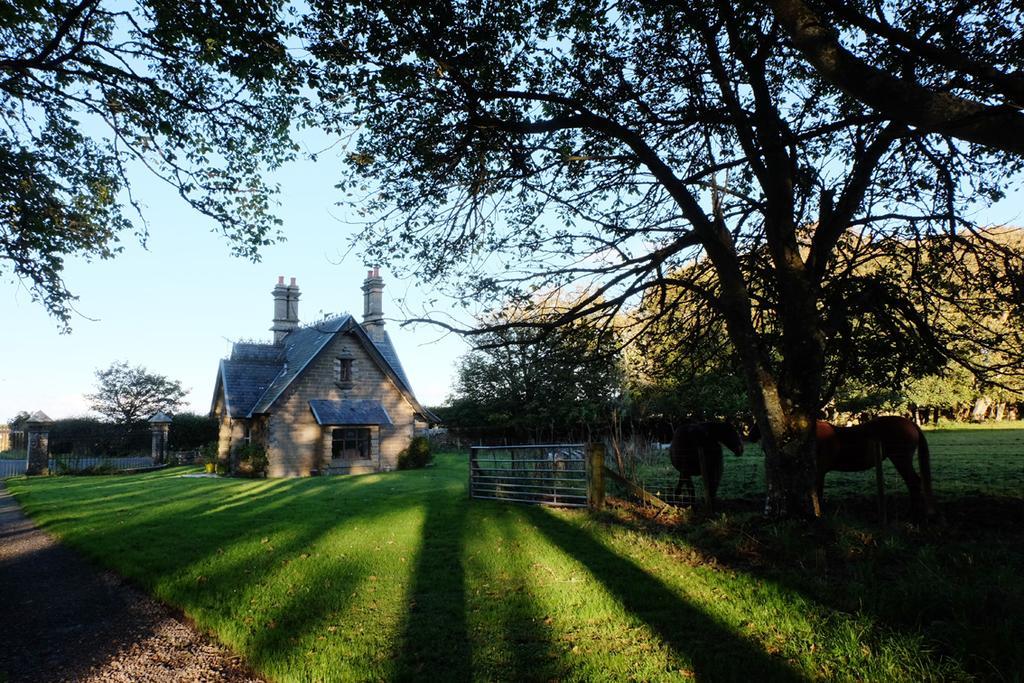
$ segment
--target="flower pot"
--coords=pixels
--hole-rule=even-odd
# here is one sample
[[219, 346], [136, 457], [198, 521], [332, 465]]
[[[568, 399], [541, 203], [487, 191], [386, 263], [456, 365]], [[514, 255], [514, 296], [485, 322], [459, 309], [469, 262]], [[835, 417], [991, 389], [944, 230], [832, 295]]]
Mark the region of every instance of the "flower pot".
[[214, 473], [215, 471], [215, 464], [213, 463], [206, 463], [205, 465], [205, 469], [206, 473]]

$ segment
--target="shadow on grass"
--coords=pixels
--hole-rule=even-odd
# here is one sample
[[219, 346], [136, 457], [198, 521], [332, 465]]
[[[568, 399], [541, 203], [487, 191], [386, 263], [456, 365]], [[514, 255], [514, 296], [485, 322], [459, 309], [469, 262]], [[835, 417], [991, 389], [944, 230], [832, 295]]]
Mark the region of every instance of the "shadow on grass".
[[[667, 542], [684, 543], [724, 567], [762, 579], [808, 599], [826, 609], [869, 618], [877, 627], [861, 636], [868, 647], [881, 640], [895, 639], [915, 648], [913, 655], [938, 677], [973, 676], [1015, 679], [1024, 668], [1024, 652], [1017, 645], [1024, 636], [1024, 588], [1018, 579], [1024, 570], [1024, 501], [1018, 498], [947, 496], [938, 498], [943, 518], [923, 527], [892, 523], [885, 527], [879, 525], [876, 502], [869, 497], [836, 496], [817, 527], [801, 521], [771, 522], [752, 510], [711, 518], [696, 518], [692, 524], [659, 528], [668, 534]], [[617, 522], [657, 532], [659, 524], [634, 520]]]
[[561, 680], [569, 677], [570, 672], [557, 668], [560, 662], [552, 631], [545, 623], [545, 615], [531, 594], [531, 582], [535, 578], [530, 557], [519, 552], [525, 545], [527, 540], [523, 525], [515, 523], [516, 515], [508, 506], [498, 506], [496, 511], [499, 530], [509, 542], [513, 558], [510, 568], [511, 573], [502, 587], [503, 593], [500, 600], [503, 617], [504, 639], [510, 655], [509, 668], [509, 680]]
[[451, 681], [471, 681], [471, 651], [466, 616], [465, 571], [463, 560], [468, 506], [464, 500], [453, 500], [453, 496], [440, 492], [424, 499], [425, 515], [421, 533], [421, 543], [414, 566], [408, 597], [408, 613], [397, 656], [397, 679], [414, 680], [430, 675], [439, 676]]
[[594, 537], [589, 530], [568, 523], [550, 511], [532, 508], [517, 508], [518, 514], [529, 521], [552, 543], [584, 565], [595, 578], [631, 613], [646, 624], [677, 652], [688, 658], [698, 678], [708, 680], [778, 680], [783, 681], [800, 680], [800, 676], [780, 660], [769, 656], [759, 645], [748, 640], [718, 622], [702, 610], [682, 599], [661, 581], [647, 572], [631, 560], [612, 551]]

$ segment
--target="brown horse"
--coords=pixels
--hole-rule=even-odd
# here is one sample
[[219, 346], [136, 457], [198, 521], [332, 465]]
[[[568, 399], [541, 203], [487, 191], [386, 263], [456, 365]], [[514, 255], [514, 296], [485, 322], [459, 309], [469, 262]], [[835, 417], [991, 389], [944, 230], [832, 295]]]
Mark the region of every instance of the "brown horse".
[[[856, 472], [868, 470], [875, 466], [871, 443], [878, 443], [881, 448], [881, 456], [890, 460], [902, 477], [910, 492], [912, 511], [916, 515], [933, 513], [929, 449], [923, 433], [917, 425], [907, 418], [896, 416], [882, 416], [859, 425], [848, 427], [838, 427], [819, 419], [816, 426], [817, 450], [817, 489], [819, 500], [822, 500], [825, 475], [830, 471]], [[919, 457], [920, 477], [914, 469], [913, 458], [915, 450]]]
[[[706, 422], [683, 425], [674, 432], [670, 448], [671, 463], [680, 474], [675, 491], [677, 498], [685, 487], [692, 502], [694, 498], [693, 476], [702, 476], [711, 501], [713, 501], [722, 477], [724, 463], [722, 445], [726, 445], [738, 457], [743, 451], [743, 442], [737, 430], [729, 422]], [[704, 472], [702, 472], [700, 458], [701, 450], [704, 457]]]

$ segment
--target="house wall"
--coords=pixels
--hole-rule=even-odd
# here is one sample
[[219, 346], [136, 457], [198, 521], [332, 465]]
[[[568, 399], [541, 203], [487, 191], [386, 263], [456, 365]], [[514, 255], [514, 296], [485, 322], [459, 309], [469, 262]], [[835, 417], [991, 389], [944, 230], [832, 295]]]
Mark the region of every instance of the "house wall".
[[249, 438], [253, 444], [266, 445], [267, 431], [267, 420], [265, 416], [256, 416], [252, 419], [236, 418], [230, 418], [224, 409], [223, 394], [217, 400], [213, 413], [218, 419], [218, 460], [223, 463], [230, 463], [233, 468], [238, 464], [230, 461], [232, 452], [244, 443], [246, 426], [250, 428]]
[[[337, 335], [271, 408], [267, 424], [267, 441], [270, 476], [308, 476], [312, 471], [326, 467], [329, 471], [338, 469], [331, 466], [330, 427], [319, 427], [309, 407], [309, 400], [375, 399], [380, 401], [393, 421], [393, 427], [382, 426], [371, 442], [373, 468], [379, 470], [395, 469], [399, 452], [407, 447], [414, 433], [414, 409], [398, 389], [376, 364], [358, 341], [349, 335]], [[343, 385], [335, 380], [335, 360], [338, 356], [352, 358], [352, 381]]]
[[218, 439], [218, 460], [224, 463], [228, 462], [229, 456], [233, 447], [244, 439], [245, 420], [233, 419], [229, 417], [224, 407], [223, 393], [217, 400], [213, 413], [219, 418]]

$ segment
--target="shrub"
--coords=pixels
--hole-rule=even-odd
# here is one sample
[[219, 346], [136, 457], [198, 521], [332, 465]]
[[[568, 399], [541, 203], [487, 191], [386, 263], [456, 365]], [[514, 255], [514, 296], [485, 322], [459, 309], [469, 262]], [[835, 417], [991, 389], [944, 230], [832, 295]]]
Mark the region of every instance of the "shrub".
[[117, 472], [121, 471], [105, 458], [99, 462], [83, 466], [82, 462], [83, 458], [79, 456], [71, 455], [55, 455], [54, 460], [55, 464], [53, 473], [65, 475], [102, 475], [119, 473]]
[[51, 453], [58, 455], [98, 457], [112, 457], [128, 455], [134, 453], [149, 454], [151, 439], [149, 425], [143, 422], [126, 425], [115, 424], [88, 417], [76, 417], [56, 420], [50, 429], [49, 440]]
[[242, 445], [235, 449], [235, 460], [238, 464], [236, 469], [236, 473], [242, 476], [259, 477], [265, 476], [268, 468], [269, 462], [266, 450], [264, 446], [251, 443], [247, 443]]
[[433, 460], [429, 440], [425, 437], [421, 436], [417, 436], [413, 438], [408, 447], [399, 454], [397, 463], [398, 469], [412, 469], [424, 467]]
[[202, 462], [208, 464], [216, 464], [218, 457], [218, 444], [212, 441], [202, 445], [199, 450]]
[[173, 451], [187, 451], [201, 448], [206, 443], [217, 439], [219, 425], [216, 419], [203, 415], [185, 412], [175, 414], [170, 428], [168, 448]]

